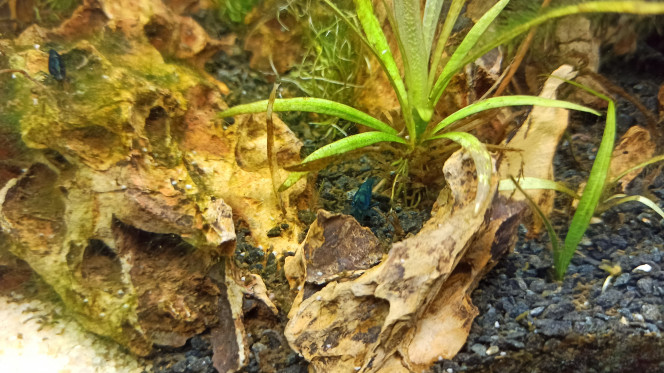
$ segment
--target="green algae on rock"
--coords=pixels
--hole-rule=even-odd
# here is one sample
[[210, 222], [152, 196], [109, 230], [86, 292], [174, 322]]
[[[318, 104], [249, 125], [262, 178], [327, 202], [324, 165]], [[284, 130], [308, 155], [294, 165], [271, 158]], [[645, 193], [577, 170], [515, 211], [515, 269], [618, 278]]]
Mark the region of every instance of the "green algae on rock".
[[[153, 345], [182, 346], [188, 338], [209, 328], [229, 336], [237, 353], [226, 368], [238, 367], [246, 363], [247, 348], [241, 320], [243, 295], [270, 300], [241, 286], [232, 262], [224, 258], [234, 252], [235, 238], [233, 217], [247, 222], [256, 241], [265, 247], [272, 245], [286, 251], [295, 246], [300, 229], [296, 222], [284, 237], [268, 238], [265, 234], [280, 211], [271, 192], [269, 171], [246, 165], [261, 164], [261, 117], [252, 118], [222, 131], [214, 114], [225, 107], [219, 86], [187, 66], [165, 61], [159, 51], [145, 40], [106, 30], [87, 40], [70, 41], [57, 46], [68, 76], [60, 82], [48, 76], [48, 54], [27, 44], [7, 42], [10, 68], [21, 69], [42, 81], [37, 85], [18, 76], [13, 82], [11, 117], [24, 143], [34, 154], [22, 173], [7, 179], [0, 188], [0, 225], [11, 252], [22, 259], [58, 293], [66, 307], [86, 329], [115, 340], [141, 356], [149, 353]], [[276, 122], [280, 164], [299, 162], [299, 142], [280, 120]], [[295, 207], [302, 188], [286, 197], [293, 196], [285, 219], [297, 222]], [[38, 40], [40, 32], [30, 32], [29, 41], [51, 46], [50, 39]], [[239, 158], [236, 149], [252, 149]]]

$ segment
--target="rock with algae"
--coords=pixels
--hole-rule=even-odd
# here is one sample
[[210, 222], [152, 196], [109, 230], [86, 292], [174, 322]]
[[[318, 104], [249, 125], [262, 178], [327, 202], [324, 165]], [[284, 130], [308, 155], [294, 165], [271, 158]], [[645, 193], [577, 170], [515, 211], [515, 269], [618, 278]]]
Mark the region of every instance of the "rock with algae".
[[[264, 117], [252, 116], [224, 129], [215, 118], [216, 111], [224, 107], [220, 87], [190, 68], [165, 62], [159, 51], [142, 37], [118, 31], [102, 30], [91, 40], [69, 40], [60, 50], [69, 78], [63, 83], [46, 76], [48, 53], [34, 48], [32, 43], [47, 44], [49, 33], [30, 30], [23, 40], [1, 42], [7, 47], [10, 67], [24, 70], [41, 81], [36, 83], [16, 77], [7, 106], [12, 109], [11, 125], [21, 134], [22, 142], [35, 153], [22, 174], [6, 178], [0, 186], [0, 228], [11, 252], [29, 264], [60, 295], [65, 305], [87, 329], [112, 338], [139, 355], [149, 354], [153, 345], [181, 346], [190, 337], [208, 328], [223, 328], [233, 346], [220, 347], [225, 351], [235, 351], [232, 358], [217, 357], [217, 368], [223, 371], [233, 370], [247, 362], [241, 318], [242, 297], [248, 291], [237, 284], [235, 270], [225, 257], [233, 252], [235, 236], [233, 217], [245, 221], [259, 244], [290, 250], [299, 232], [294, 216], [301, 187], [296, 187], [284, 199], [287, 214], [283, 217], [272, 189], [267, 162], [260, 146], [265, 143]], [[279, 163], [297, 163], [300, 143], [281, 121], [275, 121]], [[279, 238], [265, 236], [276, 217], [290, 222], [293, 228]], [[152, 14], [137, 14], [137, 22], [150, 23]], [[106, 13], [101, 22], [119, 19]], [[96, 2], [86, 2], [89, 11]], [[100, 13], [110, 11], [101, 5]]]

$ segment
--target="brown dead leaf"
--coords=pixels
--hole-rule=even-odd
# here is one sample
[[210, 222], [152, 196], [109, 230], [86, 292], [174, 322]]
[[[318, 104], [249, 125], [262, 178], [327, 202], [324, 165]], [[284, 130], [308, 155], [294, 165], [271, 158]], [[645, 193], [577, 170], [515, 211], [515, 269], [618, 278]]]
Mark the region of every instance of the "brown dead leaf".
[[415, 334], [408, 350], [412, 365], [410, 371], [423, 371], [442, 358], [452, 359], [464, 345], [473, 320], [477, 314], [477, 310], [470, 301], [470, 295], [487, 272], [497, 264], [498, 259], [512, 249], [517, 239], [516, 233], [526, 207], [525, 203], [512, 201], [497, 195], [493, 202], [489, 212], [491, 214], [488, 225], [483, 226], [477, 233], [477, 238], [472, 241], [468, 250], [450, 276], [441, 287], [440, 291], [418, 321]]
[[[652, 158], [655, 152], [655, 144], [652, 139], [649, 131], [639, 126], [632, 126], [620, 139], [613, 151], [607, 180], [612, 180], [623, 172], [631, 168]], [[639, 169], [629, 173], [621, 179], [618, 183], [622, 192], [624, 192], [631, 181], [639, 175], [643, 169]]]
[[[528, 177], [553, 180], [553, 159], [558, 144], [568, 124], [568, 111], [564, 109], [534, 106], [529, 116], [513, 138], [504, 144], [512, 148], [521, 149], [517, 152], [506, 152], [504, 161], [499, 171], [501, 179]], [[547, 190], [529, 190], [529, 195], [547, 216], [552, 210], [554, 193]], [[545, 83], [539, 96], [547, 98], [556, 98], [556, 90], [564, 81], [551, 77]], [[566, 79], [571, 79], [577, 74], [570, 65], [563, 65], [551, 74]], [[521, 193], [503, 192], [506, 196], [514, 194], [512, 198], [518, 201], [526, 199]], [[535, 231], [540, 230], [540, 223], [536, 224]]]
[[356, 277], [381, 259], [382, 253], [379, 241], [368, 228], [363, 227], [352, 217], [348, 215], [330, 213], [324, 210], [319, 210], [315, 221], [311, 225], [301, 248], [296, 252], [295, 256], [286, 258], [286, 275], [292, 285], [303, 280], [310, 284], [319, 285], [347, 277]]
[[220, 372], [235, 372], [248, 363], [250, 351], [243, 322], [243, 304], [244, 294], [242, 286], [238, 284], [231, 274], [233, 270], [231, 261], [225, 259], [213, 273], [224, 273], [223, 277], [212, 276], [220, 291], [217, 308], [218, 323], [210, 331], [213, 354], [212, 358], [213, 366]]
[[408, 349], [408, 356], [412, 365], [424, 368], [429, 367], [441, 357], [445, 359], [450, 359], [455, 356], [465, 343], [472, 321], [478, 314], [477, 308], [471, 304], [468, 288], [470, 284], [466, 279], [467, 271], [456, 271], [445, 281], [441, 290], [428, 306], [426, 310], [417, 321], [417, 325]]
[[278, 308], [274, 305], [270, 299], [267, 288], [263, 280], [259, 275], [253, 274], [248, 274], [244, 284], [245, 289], [247, 289], [247, 294], [259, 300], [271, 311], [274, 316], [278, 315]]

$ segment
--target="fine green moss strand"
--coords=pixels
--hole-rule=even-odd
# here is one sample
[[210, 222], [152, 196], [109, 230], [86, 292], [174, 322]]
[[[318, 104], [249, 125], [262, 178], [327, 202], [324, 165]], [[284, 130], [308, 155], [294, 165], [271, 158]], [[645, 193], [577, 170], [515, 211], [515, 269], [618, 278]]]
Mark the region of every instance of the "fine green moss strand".
[[[389, 134], [395, 135], [399, 132], [387, 124], [367, 114], [351, 107], [334, 101], [316, 98], [306, 98], [300, 98], [278, 99], [274, 101], [273, 111], [277, 112], [296, 111], [310, 112], [335, 116], [356, 123], [361, 124], [379, 131]], [[259, 113], [267, 111], [268, 99], [256, 102], [236, 106], [220, 113], [219, 117], [224, 118], [242, 114]]]

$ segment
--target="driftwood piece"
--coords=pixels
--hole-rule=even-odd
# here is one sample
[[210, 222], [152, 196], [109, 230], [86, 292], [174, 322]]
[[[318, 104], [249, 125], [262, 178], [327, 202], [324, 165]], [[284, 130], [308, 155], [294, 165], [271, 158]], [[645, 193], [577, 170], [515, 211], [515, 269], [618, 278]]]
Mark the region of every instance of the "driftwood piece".
[[[514, 235], [522, 208], [517, 206], [512, 208], [503, 206], [504, 198], [492, 205], [490, 199], [474, 214], [474, 197], [476, 185], [473, 163], [462, 153], [456, 153], [445, 165], [444, 172], [450, 188], [441, 192], [431, 218], [417, 235], [394, 244], [386, 258], [379, 264], [367, 270], [358, 278], [325, 275], [325, 280], [312, 284], [310, 276], [323, 275], [323, 270], [312, 274], [309, 263], [298, 258], [311, 248], [307, 239], [292, 261], [301, 265], [286, 266], [287, 275], [301, 288], [289, 315], [290, 320], [285, 332], [291, 346], [309, 360], [316, 371], [353, 372], [402, 372], [422, 370], [441, 359], [453, 357], [464, 344], [473, 319], [478, 312], [470, 302], [469, 294], [476, 286], [480, 276], [494, 263], [493, 258], [504, 254], [514, 242]], [[344, 236], [335, 232], [333, 225], [327, 234], [343, 240]]]

